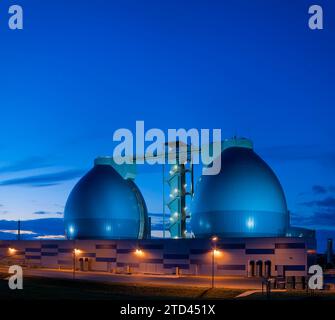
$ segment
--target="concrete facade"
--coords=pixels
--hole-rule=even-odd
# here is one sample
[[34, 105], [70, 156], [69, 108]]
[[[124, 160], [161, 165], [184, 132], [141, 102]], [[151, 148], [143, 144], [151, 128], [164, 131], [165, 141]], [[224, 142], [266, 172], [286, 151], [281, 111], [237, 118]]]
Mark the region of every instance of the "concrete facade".
[[[308, 265], [312, 264], [315, 256], [315, 240], [306, 238], [286, 238], [235, 238], [219, 239], [215, 245], [209, 239], [175, 239], [127, 240], [68, 240], [28, 241], [0, 241], [0, 264], [19, 264], [29, 267], [55, 268], [72, 269], [75, 261], [76, 269], [122, 273], [173, 274], [177, 272], [186, 275], [210, 275], [212, 271], [213, 258], [214, 254], [214, 269], [216, 275], [260, 276], [306, 276], [308, 269]], [[217, 251], [213, 254], [214, 245]]]

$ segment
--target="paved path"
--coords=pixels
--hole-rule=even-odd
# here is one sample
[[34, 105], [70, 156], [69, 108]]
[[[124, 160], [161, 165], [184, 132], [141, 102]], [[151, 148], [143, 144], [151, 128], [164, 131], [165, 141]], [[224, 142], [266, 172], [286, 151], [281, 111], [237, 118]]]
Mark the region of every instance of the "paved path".
[[[242, 293], [235, 297], [236, 298], [242, 298], [252, 295], [256, 293], [260, 293], [263, 291], [261, 290], [249, 290], [247, 291], [246, 291]], [[271, 292], [285, 292], [288, 290], [282, 289], [271, 289]]]
[[235, 297], [236, 298], [242, 298], [252, 295], [252, 294], [262, 292], [261, 290], [248, 290], [250, 291], [246, 291], [242, 293]]
[[[173, 275], [141, 275], [133, 274], [129, 275], [117, 274], [113, 274], [105, 272], [84, 272], [76, 271], [75, 277], [76, 279], [111, 283], [118, 283], [164, 285], [202, 287], [207, 288], [211, 286], [211, 277], [201, 276], [180, 276], [180, 277]], [[252, 290], [253, 289], [261, 289], [261, 279], [252, 278], [227, 276], [228, 277], [215, 277], [215, 287], [219, 288], [240, 289]], [[46, 269], [24, 269], [24, 275], [42, 277], [52, 278], [73, 279], [73, 272], [70, 270]], [[0, 271], [7, 273], [8, 269], [5, 268], [0, 268]]]

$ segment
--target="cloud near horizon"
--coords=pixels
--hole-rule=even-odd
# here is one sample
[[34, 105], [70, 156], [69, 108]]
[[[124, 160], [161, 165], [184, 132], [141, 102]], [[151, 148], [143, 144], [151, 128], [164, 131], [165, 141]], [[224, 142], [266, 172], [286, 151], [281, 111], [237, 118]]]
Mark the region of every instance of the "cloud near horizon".
[[55, 212], [41, 211], [37, 211], [33, 213], [36, 215], [54, 215], [52, 214], [59, 215], [63, 215], [63, 212]]
[[314, 185], [312, 188], [312, 194], [318, 198], [298, 203], [299, 205], [305, 208], [311, 209], [312, 213], [309, 215], [305, 215], [294, 213], [291, 216], [293, 224], [309, 227], [318, 228], [324, 228], [330, 230], [335, 230], [335, 198], [333, 194], [335, 190], [335, 186], [328, 186]]
[[39, 240], [61, 240], [65, 239], [65, 236], [63, 235], [42, 235], [34, 237], [34, 239]]
[[335, 216], [334, 212], [320, 212], [316, 211], [311, 214], [312, 215], [307, 216], [296, 214], [292, 214], [291, 217], [293, 226], [294, 225], [302, 226], [320, 229], [331, 230], [335, 230]]
[[315, 207], [323, 209], [335, 210], [335, 197], [329, 196], [325, 198], [320, 200], [317, 200], [307, 201], [299, 204], [307, 207]]
[[0, 167], [0, 172], [1, 174], [6, 173], [10, 173], [22, 171], [30, 170], [48, 167], [52, 166], [53, 164], [51, 163], [49, 158], [34, 156], [35, 157], [30, 157], [16, 162], [12, 164], [6, 166]]
[[[23, 235], [35, 235], [36, 233], [32, 231], [28, 230], [20, 230], [20, 234]], [[0, 230], [0, 233], [7, 233], [11, 234], [18, 235], [18, 230]]]
[[58, 184], [64, 181], [71, 180], [82, 176], [86, 172], [83, 170], [65, 170], [67, 171], [37, 175], [29, 176], [20, 178], [8, 179], [9, 180], [0, 181], [0, 186], [18, 186], [16, 185], [35, 187], [45, 187]]

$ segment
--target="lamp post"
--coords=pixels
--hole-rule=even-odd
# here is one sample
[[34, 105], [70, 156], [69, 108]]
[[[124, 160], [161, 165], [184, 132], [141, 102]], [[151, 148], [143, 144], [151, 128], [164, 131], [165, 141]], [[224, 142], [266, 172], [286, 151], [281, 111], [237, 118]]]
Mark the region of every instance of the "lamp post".
[[218, 237], [217, 236], [213, 236], [211, 239], [212, 243], [212, 275], [211, 284], [211, 288], [214, 288], [215, 274], [215, 262], [216, 246], [216, 242], [218, 241]]
[[[134, 250], [134, 255], [135, 253], [136, 257], [141, 258], [143, 257], [145, 253], [144, 252], [140, 247], [137, 247], [135, 251]], [[128, 264], [127, 268], [128, 268], [127, 272], [129, 273], [131, 272], [130, 267]]]
[[75, 280], [76, 264], [76, 256], [80, 254], [81, 252], [81, 250], [74, 248], [73, 251], [73, 280]]
[[75, 250], [77, 249], [74, 249], [73, 252], [73, 280], [75, 280], [76, 263], [76, 257]]

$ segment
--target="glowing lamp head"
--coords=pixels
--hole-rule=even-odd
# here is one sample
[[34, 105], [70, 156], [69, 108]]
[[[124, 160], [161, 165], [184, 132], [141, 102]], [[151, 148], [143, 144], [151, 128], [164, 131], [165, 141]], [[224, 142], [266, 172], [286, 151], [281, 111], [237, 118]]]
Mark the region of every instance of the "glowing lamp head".
[[218, 237], [216, 236], [214, 236], [210, 239], [214, 242], [217, 242], [218, 241]]
[[144, 255], [144, 254], [143, 250], [139, 249], [136, 249], [135, 251], [135, 255], [140, 257]]
[[14, 248], [10, 248], [12, 247], [8, 248], [8, 251], [10, 255], [12, 255], [16, 253], [16, 249]]
[[79, 249], [75, 248], [74, 251], [75, 256], [76, 255], [79, 255], [83, 252]]

